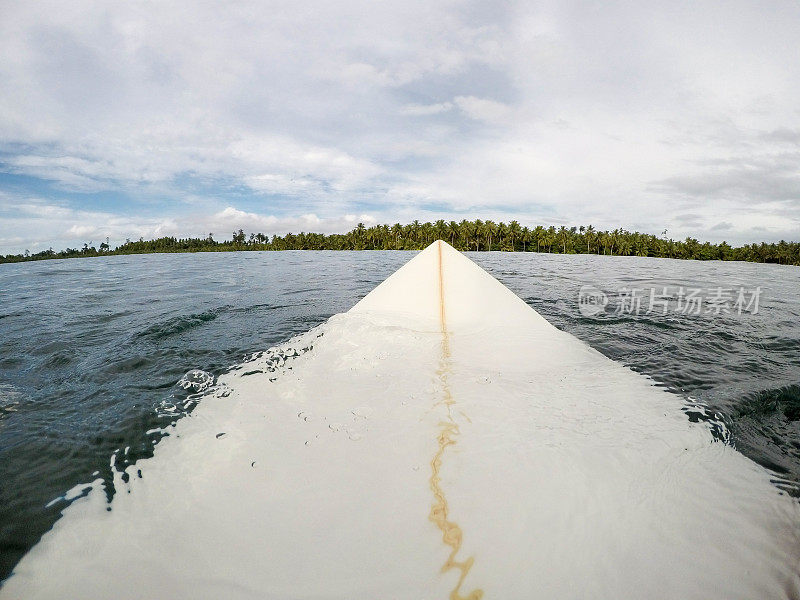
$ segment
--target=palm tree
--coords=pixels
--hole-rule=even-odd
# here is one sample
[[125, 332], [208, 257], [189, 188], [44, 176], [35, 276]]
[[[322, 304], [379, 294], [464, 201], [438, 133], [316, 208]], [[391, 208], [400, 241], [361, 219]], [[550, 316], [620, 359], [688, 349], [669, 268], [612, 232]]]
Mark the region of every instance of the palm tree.
[[402, 232], [402, 227], [399, 223], [395, 223], [391, 228], [391, 232], [394, 237], [394, 249], [399, 249], [398, 242], [399, 242], [399, 238]]
[[566, 227], [562, 225], [559, 229], [558, 234], [558, 238], [562, 245], [563, 253], [566, 254], [566, 246], [568, 238], [569, 231]]
[[497, 245], [500, 250], [505, 250], [506, 248], [504, 242], [506, 242], [508, 237], [508, 228], [504, 222], [500, 222], [497, 226], [496, 231], [497, 241]]
[[585, 229], [585, 235], [587, 246], [587, 254], [590, 253], [590, 243], [593, 239], [595, 231], [594, 227], [590, 223]]
[[480, 248], [481, 241], [485, 233], [485, 228], [484, 223], [480, 219], [476, 219], [472, 233], [476, 248], [477, 252]]
[[431, 223], [427, 222], [421, 225], [421, 233], [423, 237], [425, 247], [433, 241], [434, 231], [434, 227]]
[[456, 243], [455, 241], [459, 233], [459, 225], [455, 221], [451, 220], [448, 224], [448, 231], [450, 239], [450, 244], [454, 247], [456, 247]]
[[522, 230], [521, 238], [523, 243], [523, 252], [526, 252], [527, 244], [531, 242], [532, 238], [532, 232], [526, 225]]
[[486, 220], [484, 224], [484, 234], [487, 240], [488, 250], [491, 251], [492, 247], [492, 239], [496, 231], [496, 226], [494, 222], [490, 220]]
[[541, 248], [543, 244], [544, 238], [544, 229], [541, 225], [537, 225], [533, 231], [533, 236], [536, 240], [536, 251], [541, 252]]
[[545, 244], [547, 247], [547, 251], [550, 252], [552, 251], [552, 246], [557, 240], [557, 234], [555, 226], [551, 226], [547, 228], [545, 236]]
[[436, 238], [442, 240], [446, 239], [448, 231], [448, 227], [444, 220], [436, 220], [435, 226]]
[[619, 229], [614, 229], [610, 236], [611, 247], [610, 245], [611, 253], [612, 257], [614, 253], [614, 249], [617, 244], [619, 240], [620, 233], [621, 233]]
[[412, 240], [416, 243], [419, 242], [419, 234], [421, 226], [419, 220], [414, 220], [411, 224], [410, 228]]
[[508, 233], [510, 238], [512, 251], [515, 250], [515, 240], [520, 238], [522, 234], [522, 230], [520, 224], [516, 220], [512, 220], [508, 226]]

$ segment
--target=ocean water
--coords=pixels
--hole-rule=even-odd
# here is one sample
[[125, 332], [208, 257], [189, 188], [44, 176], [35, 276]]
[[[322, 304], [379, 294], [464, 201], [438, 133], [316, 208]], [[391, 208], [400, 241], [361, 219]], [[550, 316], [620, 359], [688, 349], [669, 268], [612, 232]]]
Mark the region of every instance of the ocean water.
[[[106, 480], [106, 495], [113, 498], [113, 472], [149, 455], [177, 419], [190, 412], [216, 377], [248, 356], [304, 331], [347, 309], [413, 255], [401, 252], [285, 252], [124, 256], [0, 265], [0, 580], [55, 521], [69, 503], [88, 489], [84, 484], [99, 474]], [[793, 494], [800, 471], [800, 268], [744, 263], [695, 262], [629, 257], [566, 256], [537, 254], [471, 253], [471, 257], [557, 326], [686, 398], [686, 419], [710, 421], [720, 438], [775, 472], [775, 484]], [[717, 289], [732, 290], [728, 310], [680, 311], [675, 299], [648, 312], [650, 290], [661, 296], [665, 286], [670, 292], [696, 290], [706, 302]], [[580, 310], [579, 296], [585, 285], [609, 298], [605, 311], [594, 315]], [[760, 289], [758, 310], [737, 311], [734, 306], [738, 289], [745, 290], [748, 301]], [[638, 312], [624, 294], [635, 287], [643, 297]]]

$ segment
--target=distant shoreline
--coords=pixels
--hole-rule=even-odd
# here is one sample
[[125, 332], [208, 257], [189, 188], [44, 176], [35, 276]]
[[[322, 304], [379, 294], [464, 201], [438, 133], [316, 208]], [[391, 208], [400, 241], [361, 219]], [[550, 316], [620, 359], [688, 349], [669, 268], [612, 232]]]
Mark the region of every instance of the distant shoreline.
[[245, 234], [241, 229], [233, 234], [230, 240], [216, 241], [211, 234], [204, 238], [184, 238], [166, 237], [150, 240], [127, 241], [113, 249], [105, 242], [96, 247], [90, 242], [78, 249], [70, 248], [57, 252], [52, 249], [33, 254], [0, 255], [0, 263], [9, 263], [68, 258], [164, 253], [306, 250], [420, 250], [437, 239], [443, 239], [461, 251], [485, 251], [534, 252], [558, 254], [591, 254], [621, 256], [644, 256], [693, 260], [718, 260], [800, 265], [800, 242], [763, 243], [733, 247], [724, 242], [713, 244], [690, 238], [680, 241], [619, 229], [601, 232], [591, 226], [569, 227], [523, 227], [515, 220], [507, 224], [477, 220], [472, 221], [399, 224], [366, 227], [360, 223], [352, 231], [342, 234], [305, 233], [268, 236], [260, 233]]

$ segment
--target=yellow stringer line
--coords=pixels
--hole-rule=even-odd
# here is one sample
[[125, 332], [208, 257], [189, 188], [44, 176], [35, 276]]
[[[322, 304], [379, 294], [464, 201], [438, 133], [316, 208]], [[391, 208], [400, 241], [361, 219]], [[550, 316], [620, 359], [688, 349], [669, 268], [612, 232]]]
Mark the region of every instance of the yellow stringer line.
[[448, 504], [441, 483], [440, 471], [444, 455], [447, 447], [456, 443], [459, 432], [459, 428], [452, 416], [451, 408], [454, 403], [447, 379], [450, 369], [450, 359], [449, 336], [446, 323], [442, 253], [442, 242], [438, 241], [438, 259], [440, 326], [442, 337], [442, 349], [439, 368], [437, 374], [443, 390], [442, 402], [447, 407], [447, 421], [439, 422], [438, 449], [431, 462], [431, 475], [429, 482], [435, 500], [428, 518], [436, 524], [442, 533], [443, 542], [451, 548], [450, 554], [441, 569], [443, 573], [456, 568], [459, 572], [459, 579], [449, 596], [450, 600], [480, 600], [483, 596], [483, 590], [475, 589], [466, 596], [461, 596], [460, 589], [474, 562], [474, 556], [463, 560], [456, 560], [461, 547], [463, 535], [460, 525], [448, 519]]

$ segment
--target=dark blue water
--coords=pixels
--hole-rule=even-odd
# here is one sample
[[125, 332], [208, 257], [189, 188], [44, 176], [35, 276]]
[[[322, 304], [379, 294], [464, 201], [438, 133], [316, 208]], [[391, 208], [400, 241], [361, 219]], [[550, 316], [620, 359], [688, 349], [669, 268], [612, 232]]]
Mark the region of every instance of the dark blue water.
[[[346, 310], [414, 254], [401, 252], [295, 252], [121, 256], [0, 265], [0, 580], [53, 523], [69, 501], [60, 498], [72, 487], [92, 480], [95, 471], [105, 478], [108, 497], [113, 497], [112, 470], [151, 455], [155, 443], [202, 397], [202, 386], [251, 353], [265, 349]], [[565, 256], [537, 254], [474, 253], [469, 255], [555, 324], [687, 398], [687, 419], [705, 419], [718, 426], [719, 436], [776, 473], [776, 481], [791, 493], [800, 471], [800, 268], [746, 263], [695, 262], [628, 257]], [[614, 314], [622, 288], [697, 288], [762, 288], [758, 313], [735, 314]], [[579, 311], [578, 291], [587, 283], [608, 294], [606, 312], [587, 317]]]

